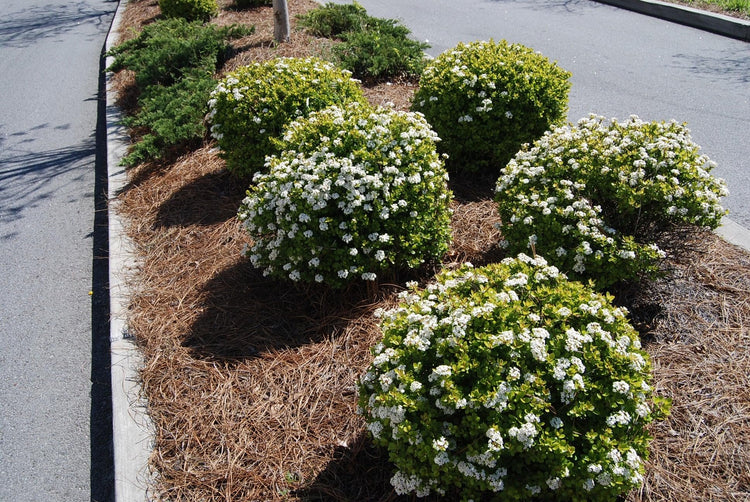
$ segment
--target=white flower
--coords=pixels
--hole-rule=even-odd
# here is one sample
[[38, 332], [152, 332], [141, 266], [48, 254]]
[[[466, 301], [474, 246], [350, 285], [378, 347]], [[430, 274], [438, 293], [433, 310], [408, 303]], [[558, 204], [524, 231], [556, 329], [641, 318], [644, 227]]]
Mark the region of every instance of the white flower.
[[621, 410], [607, 417], [606, 422], [609, 427], [614, 427], [618, 425], [626, 425], [630, 423], [631, 419], [630, 415], [627, 411]]
[[440, 438], [433, 440], [432, 444], [433, 448], [434, 449], [438, 451], [444, 451], [448, 449], [449, 445], [449, 441], [443, 436], [440, 437]]
[[630, 386], [627, 382], [623, 381], [615, 381], [612, 386], [614, 392], [622, 394], [626, 394], [630, 391]]

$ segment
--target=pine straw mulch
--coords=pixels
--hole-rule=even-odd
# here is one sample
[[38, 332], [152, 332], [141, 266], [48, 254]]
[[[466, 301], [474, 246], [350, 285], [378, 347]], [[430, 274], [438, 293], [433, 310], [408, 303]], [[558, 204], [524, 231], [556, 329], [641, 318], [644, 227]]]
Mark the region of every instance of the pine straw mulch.
[[[129, 182], [119, 195], [117, 208], [129, 223], [129, 233], [137, 249], [139, 269], [132, 281], [133, 294], [129, 322], [145, 358], [141, 381], [155, 429], [150, 495], [156, 500], [211, 501], [329, 500], [336, 501], [398, 501], [389, 484], [390, 468], [384, 453], [371, 446], [356, 410], [356, 380], [370, 362], [370, 347], [380, 338], [373, 310], [394, 305], [398, 286], [383, 284], [374, 292], [356, 286], [341, 294], [318, 288], [298, 289], [262, 278], [240, 255], [248, 240], [234, 217], [246, 188], [226, 173], [210, 142], [172, 161], [142, 165], [129, 171]], [[750, 500], [750, 255], [708, 232], [693, 232], [675, 236], [685, 250], [669, 262], [669, 277], [621, 295], [620, 300], [629, 307], [653, 360], [657, 392], [674, 400], [670, 419], [653, 426], [652, 454], [643, 488], [628, 495], [630, 501]], [[502, 258], [494, 224], [499, 220], [491, 199], [492, 180], [454, 180], [454, 242], [446, 260], [447, 267], [467, 260], [479, 265]], [[329, 43], [295, 31], [292, 43], [274, 47], [270, 8], [241, 11], [223, 10], [217, 23], [243, 22], [257, 26], [255, 35], [236, 42], [237, 53], [226, 68], [281, 55], [309, 55]], [[415, 84], [400, 82], [367, 86], [366, 95], [376, 104], [393, 103], [398, 109], [406, 109]], [[124, 26], [137, 26], [157, 16], [156, 0], [129, 0]], [[134, 98], [128, 74], [117, 76], [124, 107]], [[311, 0], [288, 0], [292, 16], [318, 5]]]

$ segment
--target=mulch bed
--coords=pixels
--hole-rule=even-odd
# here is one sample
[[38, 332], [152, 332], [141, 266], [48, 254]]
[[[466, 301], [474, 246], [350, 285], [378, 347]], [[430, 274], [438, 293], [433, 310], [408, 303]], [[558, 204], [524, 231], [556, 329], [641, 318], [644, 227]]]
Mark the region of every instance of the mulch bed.
[[[131, 282], [132, 296], [129, 324], [143, 351], [142, 387], [155, 428], [155, 445], [150, 464], [154, 477], [150, 495], [156, 500], [213, 501], [331, 500], [336, 501], [405, 501], [393, 493], [386, 454], [371, 445], [356, 409], [356, 381], [371, 361], [370, 348], [381, 337], [373, 313], [376, 308], [395, 305], [398, 285], [382, 284], [376, 289], [354, 286], [342, 293], [318, 287], [302, 289], [261, 277], [240, 254], [248, 239], [235, 217], [246, 187], [227, 173], [212, 144], [208, 143], [169, 162], [143, 164], [129, 171], [129, 182], [119, 195], [117, 210], [128, 220], [128, 231], [137, 249], [138, 269]], [[667, 262], [669, 273], [664, 279], [619, 293], [618, 300], [629, 308], [654, 364], [656, 392], [673, 400], [671, 418], [653, 426], [652, 452], [643, 489], [628, 494], [629, 501], [661, 501], [750, 500], [750, 254], [705, 231], [683, 232], [673, 237], [683, 250]], [[491, 195], [494, 180], [454, 180], [454, 242], [444, 265], [449, 267], [468, 260], [477, 265], [502, 259], [496, 224], [499, 220]], [[237, 55], [227, 63], [225, 71], [251, 61], [281, 56], [305, 56], [325, 51], [330, 43], [295, 30], [291, 44], [274, 45], [271, 8], [232, 11], [226, 2], [217, 24], [242, 23], [256, 25], [256, 34], [236, 42]], [[384, 82], [365, 88], [370, 101], [406, 109], [416, 84], [407, 82]], [[158, 15], [157, 0], [129, 0], [123, 26], [139, 26]], [[132, 77], [123, 72], [117, 77], [123, 108], [132, 102]], [[319, 5], [311, 0], [289, 0], [290, 17]], [[427, 281], [433, 271], [425, 270], [419, 279]]]

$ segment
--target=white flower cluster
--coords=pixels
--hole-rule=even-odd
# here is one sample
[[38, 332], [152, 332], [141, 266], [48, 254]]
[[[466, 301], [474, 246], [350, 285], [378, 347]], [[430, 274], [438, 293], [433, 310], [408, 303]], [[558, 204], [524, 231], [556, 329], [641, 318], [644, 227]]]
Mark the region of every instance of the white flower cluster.
[[503, 226], [504, 240], [517, 252], [534, 244], [536, 251], [553, 257], [569, 271], [592, 278], [603, 286], [621, 279], [635, 277], [643, 266], [651, 267], [666, 254], [654, 244], [639, 244], [633, 235], [653, 224], [659, 229], [674, 222], [716, 227], [725, 212], [718, 200], [728, 194], [725, 182], [708, 174], [715, 165], [706, 155], [699, 155], [686, 127], [674, 123], [646, 123], [634, 116], [624, 122], [606, 123], [602, 117], [592, 115], [579, 121], [577, 125], [553, 128], [530, 147], [520, 150], [503, 170], [496, 184], [496, 198], [500, 205], [501, 215], [508, 224]]
[[[378, 312], [385, 338], [374, 349], [373, 365], [361, 380], [360, 404], [375, 442], [388, 448], [393, 462], [402, 472], [396, 480], [400, 490], [450, 489], [503, 491], [546, 496], [557, 490], [595, 491], [591, 496], [607, 495], [639, 483], [642, 467], [639, 452], [632, 448], [633, 435], [651, 419], [651, 390], [642, 371], [648, 364], [623, 309], [613, 307], [607, 298], [576, 282], [570, 282], [542, 257], [522, 255], [478, 269], [468, 266], [439, 274], [436, 282], [420, 290], [414, 282], [401, 295], [398, 307]], [[544, 460], [518, 471], [514, 455], [543, 456]], [[568, 470], [570, 451], [582, 452], [582, 464]], [[456, 480], [454, 487], [441, 484], [442, 478]], [[428, 466], [416, 459], [429, 459]], [[550, 451], [552, 442], [560, 447]]]
[[[433, 146], [438, 139], [421, 115], [385, 109], [370, 110], [355, 103], [345, 108], [331, 107], [291, 123], [284, 136], [286, 147], [282, 154], [267, 158], [268, 173], [257, 173], [239, 212], [239, 217], [255, 240], [246, 253], [253, 265], [264, 270], [264, 274], [282, 276], [297, 280], [343, 284], [352, 277], [374, 282], [381, 271], [394, 267], [416, 267], [426, 260], [439, 257], [447, 248], [450, 232], [450, 193], [447, 188], [447, 174]], [[426, 334], [415, 333], [414, 343], [422, 343], [417, 338]]]

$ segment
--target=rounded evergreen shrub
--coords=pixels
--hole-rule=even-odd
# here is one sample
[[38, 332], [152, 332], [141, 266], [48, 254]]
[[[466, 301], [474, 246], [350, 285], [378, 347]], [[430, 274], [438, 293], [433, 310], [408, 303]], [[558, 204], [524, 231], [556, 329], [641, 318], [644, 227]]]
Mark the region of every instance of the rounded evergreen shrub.
[[218, 14], [219, 10], [217, 0], [159, 0], [159, 6], [163, 15], [168, 18], [183, 18], [189, 21], [207, 21]]
[[475, 171], [488, 169], [496, 173], [520, 148], [522, 144], [534, 141], [553, 125], [564, 122], [567, 111], [570, 73], [562, 69], [542, 55], [523, 45], [490, 40], [458, 45], [427, 64], [420, 81], [420, 86], [413, 99], [413, 109], [422, 112], [441, 138], [441, 151], [449, 155], [448, 163], [451, 170]]
[[421, 115], [385, 109], [372, 109], [358, 103], [351, 103], [346, 108], [331, 107], [294, 122], [288, 127], [278, 148], [283, 153], [268, 158], [268, 174], [257, 173], [238, 214], [253, 239], [253, 245], [245, 252], [254, 266], [263, 269], [264, 275], [310, 283], [323, 283], [340, 288], [353, 280], [375, 281], [380, 276], [406, 268], [415, 268], [428, 261], [439, 259], [448, 248], [450, 237], [450, 208], [451, 194], [447, 187], [447, 173], [435, 147], [436, 136]]
[[554, 128], [531, 146], [524, 148], [503, 170], [496, 187], [496, 197], [503, 223], [502, 233], [511, 253], [525, 252], [533, 245], [537, 252], [546, 256], [571, 277], [581, 279], [592, 279], [600, 289], [618, 282], [656, 275], [665, 253], [653, 243], [657, 235], [673, 225], [695, 225], [715, 229], [726, 212], [718, 201], [728, 193], [724, 181], [709, 174], [715, 165], [692, 140], [686, 125], [673, 122], [644, 122], [634, 116], [625, 122], [607, 121], [602, 117], [592, 115], [579, 121], [577, 125]]
[[229, 170], [240, 177], [250, 177], [263, 168], [265, 156], [281, 152], [273, 145], [272, 138], [278, 138], [287, 124], [314, 111], [333, 105], [342, 105], [349, 102], [367, 102], [358, 83], [352, 79], [350, 72], [336, 68], [333, 64], [314, 58], [279, 58], [242, 67], [226, 76], [211, 94], [207, 119], [212, 124], [210, 128], [211, 134], [217, 141]]
[[669, 404], [652, 394], [649, 357], [640, 347], [639, 337], [626, 319], [626, 310], [612, 306], [611, 299], [567, 279], [540, 257], [532, 258], [522, 254], [482, 268], [463, 267], [439, 274], [435, 283], [420, 291], [412, 284], [395, 309], [379, 312], [384, 339], [374, 349], [374, 361], [360, 382], [359, 407], [376, 444], [385, 447], [397, 470], [391, 481], [397, 493], [424, 496], [434, 491], [451, 499], [519, 501], [534, 500], [611, 500], [641, 483], [650, 437], [644, 425], [664, 415]]

